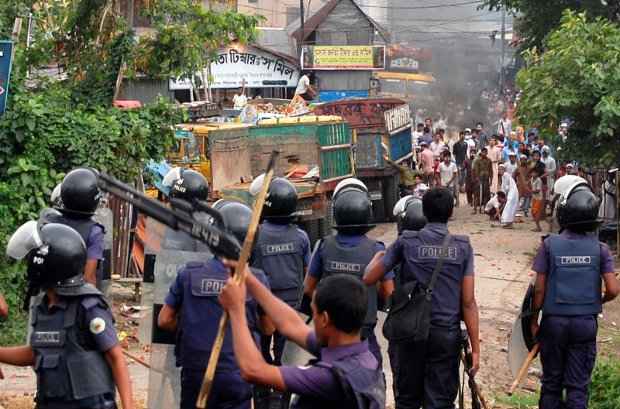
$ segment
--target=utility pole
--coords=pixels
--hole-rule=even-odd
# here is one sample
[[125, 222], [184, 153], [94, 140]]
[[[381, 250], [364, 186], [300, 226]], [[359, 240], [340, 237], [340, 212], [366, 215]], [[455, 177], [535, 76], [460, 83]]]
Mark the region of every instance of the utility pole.
[[301, 32], [302, 34], [300, 43], [298, 47], [299, 47], [299, 52], [301, 57], [301, 52], [303, 44], [305, 37], [305, 15], [304, 4], [304, 0], [300, 0], [300, 24]]
[[505, 80], [504, 76], [505, 52], [506, 26], [505, 28], [506, 13], [505, 8], [502, 8], [501, 34], [501, 47], [500, 70], [500, 79], [499, 83], [500, 87], [500, 95], [503, 95], [504, 91], [504, 84]]

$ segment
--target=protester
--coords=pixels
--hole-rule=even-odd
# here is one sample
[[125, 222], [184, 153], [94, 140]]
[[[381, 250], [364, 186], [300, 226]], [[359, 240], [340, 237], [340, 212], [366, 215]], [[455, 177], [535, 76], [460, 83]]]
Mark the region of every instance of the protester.
[[502, 191], [500, 191], [490, 199], [485, 205], [484, 209], [484, 213], [489, 216], [490, 221], [499, 221], [504, 208], [506, 203], [506, 194]]
[[473, 162], [473, 172], [480, 190], [474, 194], [474, 207], [473, 214], [477, 213], [478, 209], [482, 210], [482, 206], [487, 203], [490, 197], [490, 185], [493, 172], [492, 164], [491, 160], [487, 157], [487, 149], [483, 148], [480, 153], [478, 158]]
[[517, 161], [516, 152], [512, 150], [508, 153], [508, 161], [507, 161], [503, 164], [505, 168], [507, 175], [508, 173], [511, 177], [515, 177], [515, 174], [517, 169], [519, 165]]
[[497, 133], [502, 136], [504, 137], [508, 137], [512, 131], [512, 122], [508, 117], [508, 112], [504, 111], [498, 125]]
[[243, 109], [247, 104], [248, 100], [246, 94], [245, 96], [246, 84], [245, 79], [243, 79], [242, 82], [242, 86], [238, 89], [238, 93], [235, 93], [232, 100], [233, 102], [233, 108], [239, 110]]
[[463, 188], [465, 184], [465, 176], [464, 163], [468, 156], [469, 147], [465, 139], [465, 133], [460, 131], [459, 136], [459, 140], [453, 145], [452, 149], [457, 168], [459, 173], [458, 176], [458, 182], [459, 190]]
[[542, 231], [540, 224], [545, 218], [545, 203], [543, 189], [543, 182], [541, 177], [542, 175], [539, 169], [532, 169], [531, 172], [532, 177], [531, 178], [532, 203], [531, 205], [532, 211], [532, 215], [536, 224], [536, 228], [532, 231], [538, 232]]
[[506, 203], [502, 212], [500, 220], [501, 226], [508, 229], [513, 227], [513, 225], [518, 207], [519, 199], [518, 191], [515, 180], [511, 175], [507, 173], [504, 165], [500, 165], [498, 169], [501, 180], [501, 190], [506, 194]]
[[312, 73], [308, 71], [304, 71], [298, 81], [297, 86], [295, 90], [295, 96], [298, 96], [302, 98], [306, 101], [310, 101], [314, 99], [316, 95], [316, 91], [311, 84], [311, 79]]
[[475, 196], [479, 189], [478, 186], [478, 182], [474, 174], [473, 167], [474, 162], [476, 158], [475, 152], [473, 151], [469, 153], [468, 158], [464, 162], [463, 167], [465, 175], [465, 191], [468, 205], [475, 207]]
[[422, 137], [418, 140], [419, 144], [423, 142], [426, 143], [428, 147], [433, 142], [433, 138], [432, 129], [426, 126], [425, 126], [423, 130], [423, 132]]
[[495, 134], [491, 139], [490, 144], [488, 148], [488, 157], [492, 164], [493, 172], [491, 178], [490, 193], [494, 194], [498, 191], [501, 181], [499, 180], [498, 169], [501, 159], [501, 150], [498, 146], [498, 139]]
[[436, 132], [434, 136], [433, 142], [431, 143], [429, 147], [433, 154], [435, 158], [440, 158], [441, 152], [442, 152], [445, 145], [439, 132]]
[[465, 140], [466, 141], [468, 148], [467, 153], [467, 157], [469, 157], [472, 152], [476, 155], [477, 145], [477, 140], [472, 137], [472, 134], [471, 129], [467, 128], [464, 130]]
[[478, 122], [476, 125], [475, 130], [476, 135], [479, 149], [481, 149], [487, 146], [489, 142], [488, 137], [483, 128], [484, 124], [482, 122]]
[[[592, 371], [595, 364], [597, 347], [598, 317], [604, 304], [616, 298], [620, 292], [620, 285], [614, 271], [614, 260], [608, 247], [598, 241], [594, 232], [599, 224], [597, 220], [599, 201], [588, 186], [582, 183], [574, 185], [562, 194], [557, 211], [557, 218], [563, 233], [545, 238], [534, 260], [532, 269], [536, 274], [533, 303], [531, 307], [530, 328], [532, 336], [539, 341], [542, 367], [542, 384], [539, 403], [540, 409], [567, 408], [587, 408]], [[541, 310], [542, 318], [539, 324]]]
[[527, 157], [523, 154], [520, 159], [519, 165], [516, 171], [514, 176], [516, 181], [520, 199], [520, 209], [527, 218], [531, 201], [531, 194], [532, 196], [530, 181], [530, 172], [528, 166]]
[[449, 151], [443, 152], [443, 162], [439, 164], [440, 180], [440, 186], [448, 189], [453, 193], [453, 197], [456, 201], [459, 190], [457, 184], [458, 178], [458, 169], [456, 164], [451, 161], [451, 155]]
[[424, 174], [424, 182], [429, 186], [432, 184], [434, 176], [434, 156], [428, 145], [425, 141], [421, 141], [421, 146], [422, 150], [420, 154], [420, 161], [421, 169]]
[[418, 123], [415, 131], [412, 132], [412, 147], [417, 147], [420, 141], [421, 141], [424, 134], [424, 124], [422, 123]]
[[[426, 341], [412, 342], [404, 341], [395, 345], [394, 354], [398, 367], [394, 374], [396, 408], [453, 408], [458, 392], [461, 345], [461, 318], [465, 323], [472, 348], [472, 367], [469, 375], [474, 376], [479, 369], [480, 355], [479, 324], [478, 309], [474, 293], [474, 255], [468, 237], [449, 234], [447, 224], [452, 215], [454, 203], [451, 192], [444, 188], [437, 188], [429, 191], [423, 198], [423, 212], [429, 223], [419, 232], [404, 232], [387, 250], [385, 254], [377, 254], [367, 269], [363, 279], [367, 285], [374, 285], [389, 271], [398, 266], [402, 267], [400, 280], [403, 284], [414, 281], [427, 286], [442, 254], [446, 262], [438, 273], [431, 300], [430, 332]], [[441, 246], [445, 247], [445, 251], [437, 251]]]
[[547, 191], [546, 198], [550, 197], [552, 193], [552, 189], [555, 182], [556, 177], [557, 167], [556, 161], [550, 154], [551, 150], [549, 146], [544, 146], [541, 151], [542, 151], [542, 156], [541, 160], [545, 166], [545, 174]]

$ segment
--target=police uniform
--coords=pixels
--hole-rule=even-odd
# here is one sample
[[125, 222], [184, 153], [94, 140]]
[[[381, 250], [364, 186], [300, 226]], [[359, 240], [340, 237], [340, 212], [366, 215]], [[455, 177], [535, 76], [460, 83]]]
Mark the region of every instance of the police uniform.
[[[252, 256], [252, 266], [264, 271], [268, 278], [272, 293], [293, 308], [298, 308], [302, 296], [304, 275], [310, 259], [310, 243], [306, 233], [293, 224], [278, 224], [268, 221], [261, 224], [260, 231]], [[281, 359], [286, 339], [278, 333], [274, 333], [274, 353], [272, 359], [270, 351], [272, 336], [262, 336], [261, 345], [263, 355], [268, 362], [277, 365], [281, 365]]]
[[48, 213], [45, 218], [50, 222], [65, 224], [78, 232], [86, 244], [87, 250], [87, 260], [98, 260], [97, 275], [97, 285], [99, 288], [100, 282], [104, 279], [103, 274], [104, 246], [105, 230], [104, 226], [96, 222], [90, 217], [71, 217], [66, 214], [56, 214]]
[[292, 405], [292, 409], [385, 409], [385, 383], [382, 368], [369, 348], [368, 341], [363, 341], [349, 345], [334, 347], [320, 347], [315, 334], [311, 332], [306, 342], [308, 351], [320, 358], [310, 362], [309, 366], [301, 367], [282, 366], [279, 369], [287, 391], [298, 395]]
[[[473, 275], [473, 252], [468, 237], [453, 235], [447, 249], [442, 270], [438, 275], [432, 296], [431, 325], [429, 337], [426, 342], [404, 343], [397, 345], [392, 354], [396, 357], [393, 367], [394, 374], [396, 407], [400, 409], [421, 408], [454, 408], [459, 383], [461, 300], [462, 282], [465, 276]], [[401, 264], [401, 278], [404, 284], [415, 280], [425, 285], [429, 282], [440, 255], [444, 239], [448, 231], [446, 224], [436, 223], [428, 223], [420, 232], [405, 231], [387, 250], [382, 262], [387, 271]]]
[[[177, 363], [181, 368], [181, 407], [194, 409], [210, 354], [218, 329], [220, 319], [223, 311], [217, 299], [229, 276], [228, 269], [216, 258], [212, 258], [206, 262], [191, 262], [181, 268], [166, 297], [165, 303], [179, 312], [179, 321], [177, 331]], [[245, 409], [250, 408], [251, 386], [242, 380], [234, 355], [231, 332], [227, 330], [217, 367], [212, 390], [208, 400], [208, 407], [220, 407]], [[256, 340], [258, 340], [258, 306], [255, 300], [248, 298], [246, 305], [248, 324]], [[267, 286], [267, 279], [262, 271], [253, 269], [253, 273]]]
[[[594, 234], [577, 234], [566, 230], [560, 234], [547, 236], [539, 250], [533, 264], [533, 270], [538, 274], [546, 275], [546, 280], [542, 319], [538, 336], [540, 343], [540, 353], [543, 370], [540, 409], [563, 408], [586, 408], [588, 401], [588, 388], [596, 356], [597, 316], [602, 310], [601, 297], [601, 284], [602, 274], [614, 271], [614, 262], [607, 245], [600, 243]], [[565, 406], [561, 403], [566, 389]]]
[[59, 296], [58, 303], [50, 306], [46, 295], [42, 293], [37, 298], [32, 308], [33, 315], [31, 344], [35, 357], [34, 369], [37, 376], [37, 409], [115, 409], [115, 386], [111, 370], [103, 354], [118, 344], [111, 311], [101, 293], [89, 284], [84, 284], [75, 296]]
[[[341, 232], [323, 239], [318, 243], [311, 260], [308, 274], [318, 280], [336, 274], [351, 274], [362, 279], [365, 269], [376, 253], [385, 249], [384, 244], [369, 238], [365, 235], [346, 235]], [[374, 331], [377, 322], [378, 296], [376, 285], [367, 286], [369, 296], [367, 313], [362, 330], [362, 338], [368, 341], [369, 349], [382, 367], [382, 355]], [[391, 270], [382, 280], [393, 280], [394, 276]]]

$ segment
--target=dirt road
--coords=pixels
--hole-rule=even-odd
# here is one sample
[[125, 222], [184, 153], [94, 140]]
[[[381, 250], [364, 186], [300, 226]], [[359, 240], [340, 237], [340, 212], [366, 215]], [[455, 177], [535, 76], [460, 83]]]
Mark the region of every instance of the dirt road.
[[[488, 399], [494, 402], [492, 407], [510, 407], [499, 405], [495, 400], [507, 387], [512, 381], [510, 371], [508, 367], [506, 350], [513, 320], [516, 316], [529, 281], [528, 273], [531, 260], [540, 241], [542, 234], [530, 232], [533, 226], [530, 221], [516, 224], [514, 230], [508, 230], [492, 227], [486, 216], [477, 215], [472, 217], [470, 207], [456, 208], [454, 221], [450, 222], [449, 227], [452, 233], [469, 235], [475, 252], [476, 294], [480, 310], [482, 347], [481, 356], [481, 367], [478, 379]], [[1, 384], [0, 393], [0, 403], [11, 408], [20, 408], [13, 404], [7, 404], [8, 396], [21, 395], [20, 401], [31, 401], [28, 397], [24, 398], [23, 394], [32, 392], [35, 388], [35, 380], [31, 369], [10, 368], [3, 367], [6, 378]], [[135, 363], [129, 363], [136, 394], [143, 401], [146, 392], [147, 376], [144, 368]], [[381, 224], [371, 233], [373, 237], [383, 241], [388, 245], [396, 239], [396, 229], [394, 224]], [[115, 303], [128, 302], [129, 292], [125, 290], [114, 295]], [[130, 345], [131, 351], [141, 357], [149, 358], [135, 342]], [[526, 388], [535, 389], [537, 385], [535, 377], [531, 377], [526, 383]], [[119, 323], [131, 335], [132, 326], [127, 324], [125, 319], [119, 318]], [[606, 313], [606, 318], [601, 326], [611, 326], [613, 317]], [[389, 385], [391, 384], [391, 376], [386, 358], [385, 367]], [[392, 405], [391, 387], [388, 386], [388, 402]], [[620, 340], [619, 336], [613, 339], [613, 343]], [[618, 312], [618, 302], [613, 307]]]

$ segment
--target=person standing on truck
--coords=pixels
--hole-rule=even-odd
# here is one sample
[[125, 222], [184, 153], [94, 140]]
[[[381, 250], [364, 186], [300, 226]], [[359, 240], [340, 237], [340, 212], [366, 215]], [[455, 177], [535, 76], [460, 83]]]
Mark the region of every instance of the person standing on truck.
[[299, 96], [300, 97], [307, 102], [311, 101], [315, 98], [317, 93], [311, 84], [311, 77], [313, 76], [311, 72], [304, 71], [302, 75], [299, 79], [295, 92], [295, 97]]
[[[384, 244], [375, 240], [370, 239], [365, 234], [375, 226], [371, 224], [372, 214], [372, 207], [367, 188], [362, 182], [354, 178], [342, 180], [335, 188], [333, 198], [336, 235], [330, 235], [317, 242], [312, 257], [308, 273], [304, 285], [304, 304], [303, 308], [306, 312], [318, 283], [332, 276], [342, 274], [353, 275], [361, 281], [365, 269], [375, 254], [385, 249]], [[368, 286], [368, 309], [361, 334], [362, 340], [367, 340], [369, 348], [379, 363], [381, 369], [382, 361], [381, 351], [374, 332], [377, 319], [379, 296], [384, 299], [393, 291], [393, 274], [391, 271], [382, 279], [380, 295], [376, 286]]]
[[[307, 233], [300, 229], [293, 221], [297, 207], [298, 198], [296, 188], [289, 180], [279, 177], [272, 180], [269, 186], [267, 197], [262, 214], [264, 220], [260, 227], [260, 233], [257, 237], [251, 259], [251, 266], [264, 271], [267, 276], [272, 291], [275, 296], [294, 309], [299, 309], [303, 290], [303, 284], [310, 260], [310, 243]], [[261, 348], [263, 357], [268, 364], [281, 366], [286, 337], [275, 331], [273, 334], [262, 334], [261, 339]], [[258, 387], [255, 390], [255, 406], [260, 408], [262, 404], [272, 392]], [[264, 176], [255, 179], [250, 188], [250, 193], [254, 195], [258, 193], [262, 187]], [[285, 394], [275, 397], [284, 403], [289, 401], [290, 397]]]

